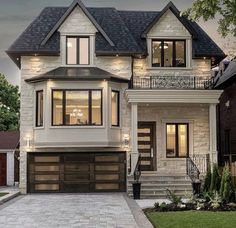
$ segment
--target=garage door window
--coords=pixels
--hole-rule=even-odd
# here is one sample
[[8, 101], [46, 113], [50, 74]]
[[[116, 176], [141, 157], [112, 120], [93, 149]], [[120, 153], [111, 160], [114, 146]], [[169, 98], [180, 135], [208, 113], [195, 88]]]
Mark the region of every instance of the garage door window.
[[53, 90], [52, 93], [52, 126], [60, 126], [67, 125], [65, 126], [87, 125], [94, 125], [92, 126], [102, 125], [102, 90]]

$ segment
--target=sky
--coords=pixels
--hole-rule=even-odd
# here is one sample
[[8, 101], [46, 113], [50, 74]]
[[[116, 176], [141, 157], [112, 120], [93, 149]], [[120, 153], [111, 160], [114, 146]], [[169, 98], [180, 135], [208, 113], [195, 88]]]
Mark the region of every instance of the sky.
[[[69, 6], [74, 0], [0, 0], [0, 73], [5, 74], [9, 82], [15, 85], [19, 85], [20, 77], [20, 71], [16, 65], [12, 61], [5, 53], [8, 48], [32, 21], [37, 17], [44, 7], [53, 6]], [[86, 6], [103, 7], [114, 7], [118, 9], [125, 10], [154, 10], [161, 11], [170, 0], [82, 0]], [[233, 42], [235, 42], [235, 38], [229, 38], [223, 39], [217, 32], [217, 20], [212, 20], [207, 22], [200, 21], [199, 23], [202, 27], [208, 34], [223, 50], [227, 52], [226, 48]], [[191, 6], [193, 0], [171, 0], [177, 7], [181, 11]]]

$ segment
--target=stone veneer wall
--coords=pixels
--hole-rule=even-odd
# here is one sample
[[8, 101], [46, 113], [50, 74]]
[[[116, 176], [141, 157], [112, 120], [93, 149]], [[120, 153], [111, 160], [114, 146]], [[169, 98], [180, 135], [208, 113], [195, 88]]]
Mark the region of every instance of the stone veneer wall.
[[162, 105], [142, 106], [138, 106], [138, 121], [147, 121], [156, 122], [156, 142], [157, 164], [157, 171], [158, 175], [179, 174], [186, 174], [186, 163], [185, 159], [181, 158], [166, 158], [166, 139], [165, 126], [166, 122], [176, 121], [183, 122], [189, 122], [190, 147], [190, 156], [193, 154], [205, 154], [209, 152], [209, 109], [208, 105], [196, 105], [192, 104], [184, 105], [170, 105]]

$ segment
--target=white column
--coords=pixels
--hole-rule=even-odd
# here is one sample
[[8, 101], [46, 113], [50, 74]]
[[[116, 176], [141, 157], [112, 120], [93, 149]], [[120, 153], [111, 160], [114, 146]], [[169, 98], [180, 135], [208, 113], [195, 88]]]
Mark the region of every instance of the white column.
[[218, 158], [217, 147], [217, 131], [216, 126], [217, 122], [216, 117], [216, 104], [210, 104], [209, 107], [209, 136], [210, 142], [209, 146], [210, 154], [210, 160], [212, 163], [216, 163], [218, 162], [217, 156]]
[[133, 174], [136, 165], [138, 160], [138, 126], [138, 115], [137, 110], [138, 112], [138, 108], [137, 104], [131, 104], [131, 174]]

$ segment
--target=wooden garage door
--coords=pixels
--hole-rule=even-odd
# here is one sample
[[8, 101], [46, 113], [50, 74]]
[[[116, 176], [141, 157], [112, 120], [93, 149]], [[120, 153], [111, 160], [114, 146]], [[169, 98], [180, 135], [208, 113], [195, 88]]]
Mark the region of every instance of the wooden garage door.
[[126, 159], [125, 153], [56, 153], [46, 154], [44, 153], [30, 154], [28, 159], [29, 163], [28, 168], [29, 166], [28, 174], [29, 182], [28, 188], [29, 192], [102, 192], [113, 191], [118, 192], [126, 190]]
[[6, 184], [6, 177], [7, 175], [6, 170], [6, 166], [7, 162], [6, 164], [7, 158], [6, 153], [0, 153], [0, 186], [5, 186]]

